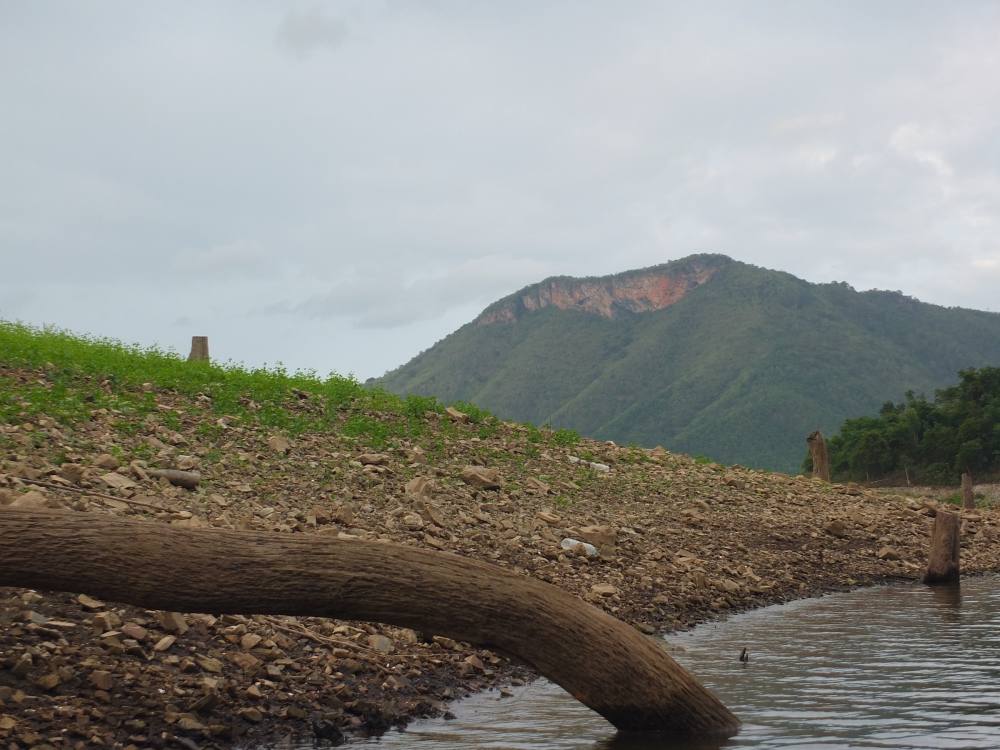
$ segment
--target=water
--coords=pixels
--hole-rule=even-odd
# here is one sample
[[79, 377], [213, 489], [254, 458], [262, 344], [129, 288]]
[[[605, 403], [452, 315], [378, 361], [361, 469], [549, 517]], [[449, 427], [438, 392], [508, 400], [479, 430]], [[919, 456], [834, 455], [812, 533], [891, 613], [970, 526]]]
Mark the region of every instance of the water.
[[[497, 692], [474, 696], [453, 706], [457, 719], [414, 722], [407, 730], [358, 742], [377, 746], [377, 750], [415, 746], [424, 750], [463, 748], [577, 750], [717, 750], [721, 748], [807, 748], [811, 750], [857, 748], [1000, 748], [1000, 578], [989, 577], [964, 580], [961, 590], [908, 585], [875, 588], [761, 609], [668, 638], [679, 650], [673, 655], [721, 697], [743, 722], [741, 733], [727, 741], [676, 743], [663, 738], [618, 734], [604, 719], [579, 704], [558, 687], [542, 680], [515, 691], [514, 697], [499, 698]], [[743, 665], [738, 658], [742, 647], [748, 647], [751, 661]]]

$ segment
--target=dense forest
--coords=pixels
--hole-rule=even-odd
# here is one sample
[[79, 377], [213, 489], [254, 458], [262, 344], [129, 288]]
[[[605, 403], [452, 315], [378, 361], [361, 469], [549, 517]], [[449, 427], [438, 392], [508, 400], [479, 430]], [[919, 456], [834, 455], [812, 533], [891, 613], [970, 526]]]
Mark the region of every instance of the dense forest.
[[937, 392], [934, 401], [908, 391], [903, 403], [885, 403], [876, 417], [865, 417], [845, 420], [838, 434], [829, 441], [833, 478], [839, 480], [875, 481], [882, 479], [894, 479], [916, 483], [955, 484], [965, 470], [979, 478], [1000, 473], [1000, 367], [961, 370], [959, 384]]

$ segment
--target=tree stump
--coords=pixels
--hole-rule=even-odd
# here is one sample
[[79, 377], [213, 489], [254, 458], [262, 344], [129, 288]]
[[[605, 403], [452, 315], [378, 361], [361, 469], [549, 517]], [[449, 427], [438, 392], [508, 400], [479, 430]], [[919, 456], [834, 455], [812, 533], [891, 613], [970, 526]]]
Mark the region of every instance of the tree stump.
[[196, 361], [209, 361], [208, 336], [192, 336], [191, 348], [188, 360], [189, 362]]
[[928, 567], [923, 580], [924, 584], [937, 584], [954, 583], [960, 579], [960, 519], [957, 513], [938, 509], [936, 515], [932, 533]]
[[687, 736], [729, 736], [738, 729], [739, 722], [720, 701], [668, 655], [662, 644], [558, 587], [474, 559], [398, 545], [306, 535], [182, 528], [91, 513], [0, 508], [0, 585], [75, 592], [151, 609], [222, 614], [268, 614], [329, 617], [382, 622], [449, 637], [515, 656], [548, 677], [620, 729], [665, 731]]
[[817, 430], [810, 434], [807, 438], [807, 442], [812, 460], [813, 465], [812, 476], [827, 482], [831, 482], [830, 464], [826, 442], [821, 432]]
[[970, 472], [963, 472], [961, 479], [961, 489], [964, 509], [975, 509], [976, 506], [975, 501], [973, 483]]

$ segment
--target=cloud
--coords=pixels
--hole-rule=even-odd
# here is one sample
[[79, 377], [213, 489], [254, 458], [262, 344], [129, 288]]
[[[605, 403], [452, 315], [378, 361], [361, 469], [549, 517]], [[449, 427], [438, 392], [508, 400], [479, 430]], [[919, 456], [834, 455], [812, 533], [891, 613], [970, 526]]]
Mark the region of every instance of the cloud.
[[299, 56], [305, 57], [318, 50], [326, 49], [330, 50], [340, 48], [350, 37], [349, 28], [345, 20], [328, 16], [321, 6], [314, 6], [305, 10], [291, 10], [286, 13], [277, 31], [276, 38], [279, 46]]

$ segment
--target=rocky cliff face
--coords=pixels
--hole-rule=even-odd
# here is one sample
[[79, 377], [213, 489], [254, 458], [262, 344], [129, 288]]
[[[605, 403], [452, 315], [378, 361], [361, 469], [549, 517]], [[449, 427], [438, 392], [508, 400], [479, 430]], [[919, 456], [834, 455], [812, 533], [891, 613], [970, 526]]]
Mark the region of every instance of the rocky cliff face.
[[721, 256], [694, 257], [681, 266], [672, 263], [617, 275], [593, 278], [554, 277], [528, 287], [490, 306], [475, 320], [478, 325], [515, 321], [527, 313], [548, 307], [579, 310], [611, 319], [622, 312], [639, 313], [660, 310], [678, 302], [693, 289], [708, 281], [723, 266], [717, 261]]

